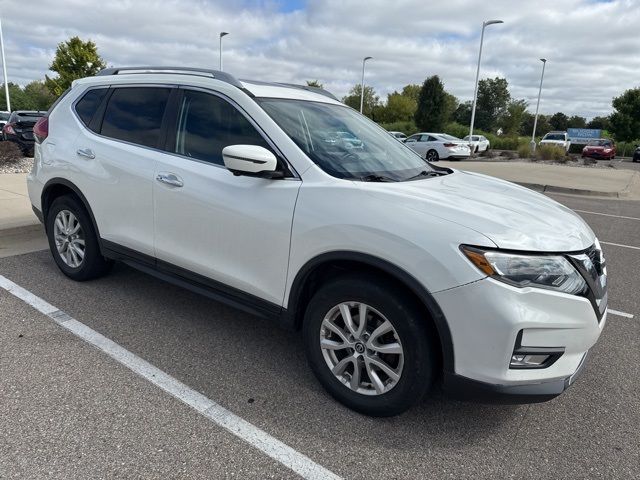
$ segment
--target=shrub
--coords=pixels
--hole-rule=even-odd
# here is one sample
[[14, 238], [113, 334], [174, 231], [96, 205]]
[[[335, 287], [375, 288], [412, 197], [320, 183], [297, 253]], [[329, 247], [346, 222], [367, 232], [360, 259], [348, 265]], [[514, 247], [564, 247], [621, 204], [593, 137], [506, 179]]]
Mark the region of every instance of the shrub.
[[531, 157], [531, 151], [530, 146], [526, 144], [523, 144], [518, 146], [517, 153], [519, 157], [520, 158], [525, 159]]
[[443, 132], [458, 138], [463, 138], [469, 134], [469, 126], [465, 126], [456, 122], [451, 122], [446, 124]]
[[545, 144], [540, 146], [536, 149], [536, 156], [541, 160], [553, 160], [558, 161], [566, 157], [566, 153], [564, 148], [554, 145]]
[[9, 141], [0, 141], [0, 165], [2, 164], [13, 163], [18, 161], [24, 157], [22, 152], [16, 143]]

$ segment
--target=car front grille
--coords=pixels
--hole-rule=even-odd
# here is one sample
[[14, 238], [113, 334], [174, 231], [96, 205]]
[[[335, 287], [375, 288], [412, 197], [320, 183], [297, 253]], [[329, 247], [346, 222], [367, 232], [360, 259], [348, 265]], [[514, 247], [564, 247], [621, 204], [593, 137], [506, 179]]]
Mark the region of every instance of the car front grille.
[[587, 283], [589, 290], [588, 297], [593, 306], [599, 321], [601, 320], [606, 310], [608, 297], [607, 290], [607, 280], [606, 263], [602, 251], [595, 245], [581, 253], [568, 255], [571, 261], [581, 274]]

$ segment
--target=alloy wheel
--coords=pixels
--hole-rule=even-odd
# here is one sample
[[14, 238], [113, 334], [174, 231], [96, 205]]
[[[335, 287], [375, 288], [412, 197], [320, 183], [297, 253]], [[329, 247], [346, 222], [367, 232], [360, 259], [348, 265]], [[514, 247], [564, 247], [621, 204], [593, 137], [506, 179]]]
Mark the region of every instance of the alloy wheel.
[[85, 239], [83, 230], [79, 220], [71, 211], [62, 209], [56, 216], [54, 223], [54, 238], [57, 251], [60, 257], [65, 264], [72, 268], [77, 268], [81, 266], [85, 255]]
[[382, 313], [370, 306], [361, 302], [351, 301], [334, 306], [324, 317], [320, 331], [320, 345], [325, 362], [336, 378], [353, 391], [365, 395], [381, 395], [395, 387], [401, 378], [404, 362], [404, 351], [398, 334], [392, 324]]

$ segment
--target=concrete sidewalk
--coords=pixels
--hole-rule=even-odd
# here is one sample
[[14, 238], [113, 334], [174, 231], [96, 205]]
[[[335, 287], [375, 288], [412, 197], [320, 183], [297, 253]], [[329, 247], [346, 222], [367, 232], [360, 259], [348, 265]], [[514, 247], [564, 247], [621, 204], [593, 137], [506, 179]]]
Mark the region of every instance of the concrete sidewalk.
[[32, 210], [27, 191], [26, 180], [26, 174], [0, 174], [0, 258], [31, 252], [48, 248], [47, 240], [42, 226]]
[[524, 162], [490, 162], [440, 161], [437, 165], [489, 175], [517, 183], [538, 191], [546, 192], [608, 197], [633, 200], [640, 200], [640, 172], [625, 169], [603, 168], [594, 168]]

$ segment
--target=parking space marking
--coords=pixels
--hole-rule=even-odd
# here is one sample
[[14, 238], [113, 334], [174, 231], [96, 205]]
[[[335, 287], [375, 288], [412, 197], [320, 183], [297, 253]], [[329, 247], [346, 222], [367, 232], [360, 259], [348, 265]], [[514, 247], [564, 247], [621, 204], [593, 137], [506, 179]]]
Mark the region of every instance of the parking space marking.
[[640, 247], [636, 246], [627, 245], [623, 244], [614, 243], [612, 242], [600, 241], [601, 244], [609, 245], [627, 248], [638, 250], [640, 250]]
[[624, 312], [622, 312], [615, 310], [611, 309], [607, 309], [607, 312], [610, 314], [627, 318], [631, 318], [630, 319], [634, 318], [634, 316], [635, 315]]
[[576, 209], [571, 209], [576, 212], [589, 214], [598, 215], [617, 218], [625, 219], [634, 220], [640, 221], [640, 218], [636, 217], [627, 216], [610, 214], [598, 212], [588, 211]]
[[198, 392], [94, 330], [73, 318], [64, 312], [3, 276], [0, 274], [0, 287], [45, 315], [61, 326], [88, 343], [92, 345], [135, 373], [189, 406], [210, 420], [282, 464], [306, 479], [314, 480], [325, 479], [339, 480], [340, 477], [315, 462], [308, 457], [292, 448]]

